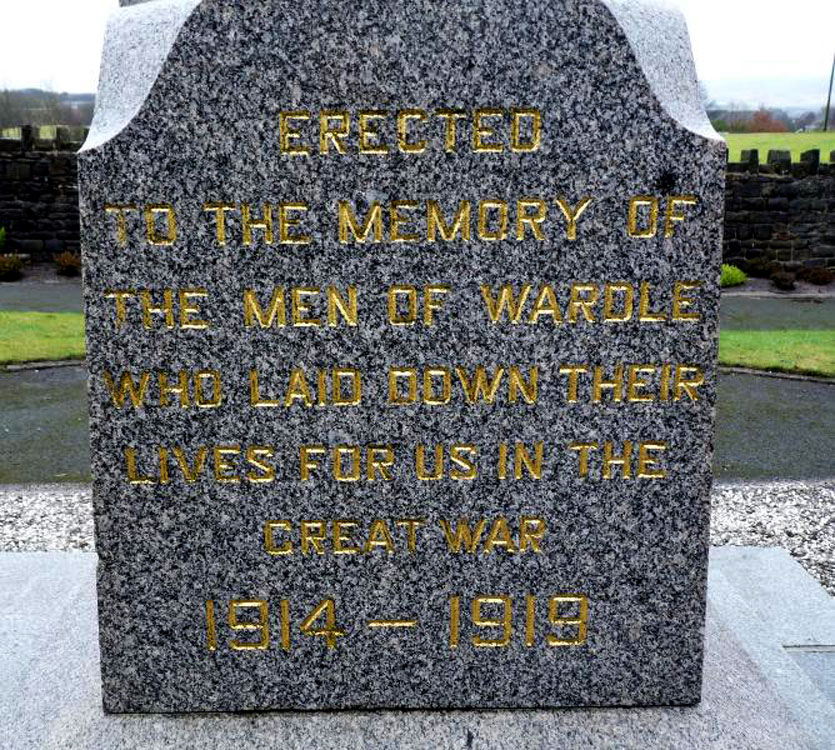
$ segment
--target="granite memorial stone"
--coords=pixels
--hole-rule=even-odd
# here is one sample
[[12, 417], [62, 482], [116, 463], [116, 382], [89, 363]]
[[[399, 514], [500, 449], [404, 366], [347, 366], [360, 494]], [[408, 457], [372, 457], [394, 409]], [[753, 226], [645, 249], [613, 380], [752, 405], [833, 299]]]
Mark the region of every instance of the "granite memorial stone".
[[410, 708], [694, 704], [701, 687], [725, 150], [702, 111], [684, 22], [677, 13], [648, 0], [417, 0], [412, 3], [261, 0], [125, 0], [109, 21], [96, 116], [80, 165], [103, 691], [106, 710], [117, 712], [405, 707]]

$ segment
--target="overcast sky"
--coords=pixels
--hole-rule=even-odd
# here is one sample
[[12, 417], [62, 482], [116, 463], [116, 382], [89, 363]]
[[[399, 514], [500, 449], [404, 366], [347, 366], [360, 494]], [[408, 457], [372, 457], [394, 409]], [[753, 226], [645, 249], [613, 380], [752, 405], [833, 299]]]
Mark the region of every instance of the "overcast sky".
[[[720, 101], [783, 106], [823, 107], [835, 45], [835, 0], [673, 0], [684, 10], [690, 27], [699, 77], [706, 82], [710, 95]], [[117, 0], [0, 0], [3, 4], [0, 50], [0, 88], [42, 87], [60, 91], [87, 92], [95, 91], [103, 31], [108, 13], [119, 4]]]

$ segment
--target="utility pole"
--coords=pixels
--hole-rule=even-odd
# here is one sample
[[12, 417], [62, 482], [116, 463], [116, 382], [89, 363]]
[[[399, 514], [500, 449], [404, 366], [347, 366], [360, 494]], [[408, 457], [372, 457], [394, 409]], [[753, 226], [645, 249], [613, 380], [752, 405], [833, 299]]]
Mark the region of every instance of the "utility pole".
[[835, 57], [833, 57], [832, 73], [831, 73], [829, 89], [825, 118], [824, 128], [823, 129], [825, 133], [828, 130], [831, 106], [833, 85], [833, 81], [835, 81]]

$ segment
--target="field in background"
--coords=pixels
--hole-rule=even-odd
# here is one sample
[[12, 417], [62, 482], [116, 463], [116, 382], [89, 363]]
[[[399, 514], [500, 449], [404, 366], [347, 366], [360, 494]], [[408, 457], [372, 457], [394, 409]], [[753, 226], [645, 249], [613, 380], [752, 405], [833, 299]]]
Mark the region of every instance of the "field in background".
[[760, 149], [760, 162], [765, 164], [769, 150], [791, 150], [793, 161], [799, 161], [803, 152], [814, 149], [820, 149], [822, 163], [829, 163], [829, 153], [835, 149], [835, 131], [824, 132], [790, 133], [753, 133], [737, 134], [727, 133], [722, 135], [727, 141], [730, 152], [730, 161], [736, 162], [740, 161], [742, 149]]

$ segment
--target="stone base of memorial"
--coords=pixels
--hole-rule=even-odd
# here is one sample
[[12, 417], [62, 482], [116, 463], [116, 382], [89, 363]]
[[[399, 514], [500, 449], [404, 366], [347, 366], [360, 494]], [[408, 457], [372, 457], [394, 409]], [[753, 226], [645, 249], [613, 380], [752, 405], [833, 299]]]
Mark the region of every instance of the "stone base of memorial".
[[763, 750], [830, 750], [835, 731], [835, 652], [835, 601], [782, 550], [722, 547], [711, 552], [704, 691], [702, 705], [694, 708], [563, 709], [546, 711], [346, 712], [124, 716], [104, 714], [101, 701], [94, 588], [96, 558], [94, 554], [42, 553], [7, 553], [0, 555], [0, 599], [7, 604], [0, 613], [0, 747], [18, 750], [57, 750], [93, 748], [100, 750], [147, 750], [172, 747], [196, 750], [232, 747], [241, 750], [269, 747], [338, 750], [353, 747], [407, 750], [589, 747]]

